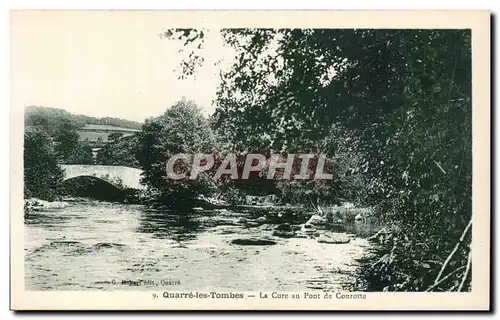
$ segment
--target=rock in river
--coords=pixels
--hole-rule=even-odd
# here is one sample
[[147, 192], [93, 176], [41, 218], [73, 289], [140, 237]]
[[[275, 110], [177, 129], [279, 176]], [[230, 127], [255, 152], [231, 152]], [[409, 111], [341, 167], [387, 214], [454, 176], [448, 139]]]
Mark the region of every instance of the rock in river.
[[344, 233], [321, 233], [317, 239], [318, 243], [335, 244], [345, 244], [350, 242], [351, 238], [350, 236]]
[[230, 242], [233, 244], [239, 245], [254, 246], [274, 245], [277, 243], [274, 241], [265, 239], [251, 238], [246, 238], [244, 239], [235, 239]]
[[296, 233], [290, 225], [285, 223], [286, 224], [281, 224], [276, 227], [273, 232], [273, 235], [278, 237], [287, 238], [295, 237]]
[[63, 209], [71, 205], [68, 202], [56, 201], [51, 202], [34, 198], [25, 200], [24, 205], [26, 209], [31, 209], [36, 211], [41, 210]]
[[275, 227], [275, 230], [280, 231], [293, 231], [292, 227], [289, 224], [285, 223], [283, 224], [281, 224]]
[[258, 227], [263, 230], [269, 231], [274, 229], [274, 225], [270, 224], [263, 224]]
[[257, 222], [261, 222], [262, 223], [266, 222], [267, 218], [264, 216], [260, 216], [262, 217], [258, 217], [256, 220]]
[[314, 234], [315, 231], [316, 233], [316, 228], [314, 226], [306, 224], [305, 224], [300, 228], [301, 233], [308, 235]]
[[326, 218], [323, 217], [319, 215], [314, 215], [304, 224], [308, 225], [317, 226], [324, 226], [327, 222]]

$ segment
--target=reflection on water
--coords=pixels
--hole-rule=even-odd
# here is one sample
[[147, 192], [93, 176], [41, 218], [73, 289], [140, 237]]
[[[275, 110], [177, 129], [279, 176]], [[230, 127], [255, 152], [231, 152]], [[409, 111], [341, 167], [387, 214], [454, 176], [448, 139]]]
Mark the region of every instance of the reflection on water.
[[[25, 220], [25, 257], [26, 285], [28, 290], [149, 290], [155, 287], [171, 290], [284, 290], [292, 291], [338, 289], [351, 278], [356, 265], [356, 259], [361, 257], [367, 241], [359, 238], [349, 244], [339, 245], [320, 244], [314, 239], [294, 238], [288, 239], [274, 238], [270, 235], [274, 224], [286, 222], [297, 224], [305, 222], [309, 215], [285, 210], [265, 215], [262, 209], [220, 210], [197, 212], [176, 212], [168, 210], [149, 210], [139, 205], [128, 205], [88, 200], [76, 202], [64, 209], [36, 212], [27, 216]], [[349, 231], [362, 235], [374, 231], [368, 226], [354, 224], [346, 227]], [[264, 245], [238, 245], [237, 239], [264, 239], [253, 243]]]
[[150, 210], [145, 214], [139, 216], [139, 224], [136, 231], [140, 233], [150, 233], [154, 237], [160, 239], [171, 239], [180, 242], [194, 239], [196, 237], [196, 233], [202, 231], [203, 226], [196, 220], [196, 214], [192, 212], [159, 211]]

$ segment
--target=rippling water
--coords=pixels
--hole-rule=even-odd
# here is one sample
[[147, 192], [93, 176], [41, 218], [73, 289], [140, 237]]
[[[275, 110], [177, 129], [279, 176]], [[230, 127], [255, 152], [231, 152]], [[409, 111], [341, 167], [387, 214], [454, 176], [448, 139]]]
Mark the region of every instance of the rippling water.
[[[175, 213], [171, 211], [148, 211], [142, 206], [93, 201], [79, 201], [64, 209], [34, 212], [25, 218], [25, 265], [27, 290], [149, 290], [156, 287], [165, 290], [233, 290], [246, 291], [269, 290], [297, 291], [310, 290], [336, 290], [355, 280], [352, 275], [356, 265], [356, 259], [362, 256], [366, 241], [360, 238], [343, 245], [322, 244], [313, 239], [296, 238], [286, 239], [271, 237], [272, 225], [252, 223], [258, 218], [253, 212], [212, 211]], [[261, 246], [243, 246], [230, 243], [236, 238], [248, 238], [271, 239], [277, 244]]]

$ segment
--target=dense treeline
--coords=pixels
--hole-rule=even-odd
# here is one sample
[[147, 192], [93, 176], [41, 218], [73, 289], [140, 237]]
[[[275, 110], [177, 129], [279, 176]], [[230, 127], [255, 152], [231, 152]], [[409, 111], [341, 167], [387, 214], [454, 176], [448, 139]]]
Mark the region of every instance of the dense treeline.
[[[470, 244], [472, 160], [471, 137], [471, 53], [470, 30], [422, 30], [228, 29], [222, 31], [224, 42], [235, 49], [236, 57], [231, 68], [222, 72], [216, 101], [215, 128], [222, 130], [234, 149], [293, 151], [318, 150], [338, 158], [346, 167], [337, 181], [350, 177], [346, 184], [334, 184], [321, 187], [335, 189], [338, 185], [345, 193], [356, 196], [360, 203], [374, 204], [390, 223], [383, 243], [361, 272], [368, 281], [368, 289], [396, 291], [414, 290], [459, 291], [470, 290], [471, 267]], [[188, 61], [182, 61], [184, 76], [194, 73], [203, 60], [200, 48], [205, 40], [206, 30], [179, 29], [165, 32], [166, 38], [184, 41], [186, 50], [194, 49]]]
[[86, 124], [107, 125], [132, 129], [141, 129], [141, 123], [133, 121], [122, 119], [109, 117], [99, 118], [81, 115], [76, 115], [64, 110], [55, 108], [34, 106], [30, 106], [25, 108], [25, 126], [42, 126], [49, 131], [58, 126], [59, 123], [64, 122], [69, 123], [72, 127], [77, 128], [85, 126]]

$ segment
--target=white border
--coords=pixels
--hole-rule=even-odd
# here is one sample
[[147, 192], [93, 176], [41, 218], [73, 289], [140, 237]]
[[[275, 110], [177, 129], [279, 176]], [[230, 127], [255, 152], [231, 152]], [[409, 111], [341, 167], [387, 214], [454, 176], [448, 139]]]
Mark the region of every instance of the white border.
[[[269, 1], [255, 0], [249, 4], [232, 1], [210, 1], [210, 4], [200, 1], [190, 1], [186, 0], [178, 5], [173, 4], [169, 7], [173, 9], [190, 8], [208, 8], [212, 9], [219, 8], [228, 8], [239, 9], [243, 8], [268, 9], [279, 7], [285, 9], [301, 8], [318, 9], [322, 8], [351, 9], [491, 9], [498, 13], [499, 1], [484, 1], [480, 0], [463, 2], [451, 1], [445, 4], [439, 1], [431, 1], [423, 0], [413, 3], [407, 3], [400, 1], [389, 1], [381, 0], [376, 2], [370, 1], [337, 1], [325, 7], [323, 1], [311, 0], [306, 2], [302, 1], [289, 1], [285, 3], [273, 4]], [[80, 8], [96, 9], [101, 8], [114, 8], [118, 9], [135, 8], [153, 8], [158, 9], [167, 7], [158, 5], [158, 1], [143, 0], [139, 2], [126, 0], [120, 1], [92, 0], [84, 1], [46, 1], [42, 4], [38, 1], [2, 1], [0, 6], [4, 8], [2, 18], [6, 20], [0, 25], [1, 30], [0, 34], [6, 49], [0, 54], [8, 67], [9, 62], [8, 45], [8, 34], [9, 30], [8, 19], [8, 9], [63, 8], [75, 9]], [[6, 151], [2, 161], [4, 173], [1, 196], [3, 197], [1, 202], [4, 206], [3, 241], [4, 262], [9, 260], [9, 250], [6, 244], [9, 240], [8, 206], [9, 200], [9, 186], [8, 177], [10, 172], [8, 168], [9, 158]], [[9, 116], [8, 107], [9, 103], [8, 96], [9, 89], [8, 73], [4, 73], [3, 84], [1, 92], [5, 107], [0, 109], [3, 113], [0, 118], [3, 122], [0, 127], [4, 131], [0, 135], [1, 150], [9, 150]], [[9, 279], [5, 275], [1, 280], [4, 289], [8, 286]], [[4, 301], [9, 301], [9, 294], [7, 290], [2, 290]], [[4, 275], [9, 274], [9, 266], [5, 263], [3, 267]], [[275, 317], [276, 315], [265, 316], [261, 314], [255, 315], [258, 319]], [[431, 319], [441, 317], [441, 315], [425, 315]], [[498, 231], [499, 220], [497, 217], [495, 226]], [[500, 191], [493, 196], [498, 199], [500, 198]], [[7, 312], [7, 318], [13, 317], [13, 313]], [[454, 318], [461, 318], [461, 315], [453, 315]], [[500, 118], [497, 111], [495, 121]], [[498, 83], [495, 88], [494, 92], [498, 92]], [[336, 317], [341, 317], [346, 315], [335, 314]], [[405, 317], [414, 317], [406, 313]], [[3, 307], [4, 312], [8, 309]], [[169, 316], [176, 318], [173, 314]], [[496, 34], [494, 39], [498, 39]], [[375, 316], [371, 313], [370, 317]], [[301, 318], [306, 316], [302, 314]]]

